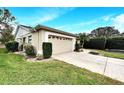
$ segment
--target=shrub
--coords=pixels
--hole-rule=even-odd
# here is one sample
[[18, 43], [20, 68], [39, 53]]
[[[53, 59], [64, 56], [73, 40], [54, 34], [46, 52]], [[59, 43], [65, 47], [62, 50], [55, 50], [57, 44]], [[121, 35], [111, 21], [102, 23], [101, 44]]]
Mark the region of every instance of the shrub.
[[42, 49], [43, 47], [43, 57], [46, 58], [50, 58], [52, 54], [52, 43], [47, 42], [43, 42]]
[[77, 43], [77, 42], [76, 40], [75, 49], [74, 51], [79, 52], [80, 46], [81, 45]]
[[36, 59], [38, 60], [42, 60], [43, 59], [43, 55], [40, 55], [38, 54]]
[[18, 51], [18, 49], [19, 43], [15, 41], [10, 41], [6, 43], [5, 44], [6, 48], [9, 52], [13, 52]]
[[103, 38], [96, 38], [90, 39], [90, 40], [85, 42], [84, 44], [84, 48], [98, 49], [105, 49], [103, 48], [108, 49], [124, 49], [124, 37], [122, 36], [117, 36], [119, 37], [115, 36], [113, 37], [111, 37], [107, 38], [106, 42], [106, 46], [105, 43], [105, 39]]
[[36, 50], [33, 45], [25, 45], [24, 47], [26, 55], [31, 57], [35, 57], [37, 53], [36, 54]]

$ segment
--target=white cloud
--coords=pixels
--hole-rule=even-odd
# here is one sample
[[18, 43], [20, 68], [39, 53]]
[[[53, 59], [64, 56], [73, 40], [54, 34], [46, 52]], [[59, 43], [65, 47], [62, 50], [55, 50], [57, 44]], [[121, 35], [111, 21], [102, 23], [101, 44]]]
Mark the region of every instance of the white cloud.
[[109, 21], [111, 17], [109, 16], [104, 16], [103, 19], [105, 21]]
[[112, 19], [113, 23], [111, 24], [116, 27], [114, 28], [117, 28], [120, 32], [124, 32], [124, 14], [121, 14], [113, 18]]
[[35, 22], [33, 22], [37, 24], [38, 23], [43, 23], [54, 19], [58, 17], [58, 15], [54, 14], [50, 14], [52, 15], [48, 14], [46, 15], [45, 15], [41, 17], [37, 17]]
[[89, 25], [94, 24], [98, 22], [98, 20], [94, 20], [90, 21], [82, 22], [79, 23], [69, 24], [57, 27], [58, 29], [70, 27], [70, 28], [79, 26], [83, 27]]
[[106, 22], [110, 22], [111, 24], [111, 26], [113, 26], [121, 32], [124, 32], [124, 14], [121, 14], [117, 15], [113, 14], [111, 15], [107, 15], [102, 17], [102, 20]]
[[53, 20], [56, 18], [60, 17], [61, 16], [74, 9], [75, 8], [53, 8], [55, 9], [51, 9], [48, 11], [43, 15], [39, 18], [36, 20], [41, 23], [42, 23]]
[[[21, 20], [22, 24], [24, 19], [24, 23], [31, 25], [34, 25], [39, 24], [53, 20], [69, 12], [70, 11], [71, 11], [76, 8], [44, 8], [43, 10], [37, 12], [37, 13], [30, 15], [32, 16], [26, 17], [21, 17]], [[32, 22], [33, 23], [30, 23], [30, 19]], [[25, 22], [26, 19], [27, 22]]]
[[68, 24], [56, 27], [54, 28], [68, 31], [71, 31], [72, 33], [85, 32], [89, 33], [91, 30], [90, 28], [90, 30], [86, 29], [82, 29], [85, 28], [87, 26], [93, 25], [94, 24], [98, 22], [98, 20], [90, 20], [92, 21], [88, 21], [84, 22], [84, 21], [77, 23], [72, 24]]

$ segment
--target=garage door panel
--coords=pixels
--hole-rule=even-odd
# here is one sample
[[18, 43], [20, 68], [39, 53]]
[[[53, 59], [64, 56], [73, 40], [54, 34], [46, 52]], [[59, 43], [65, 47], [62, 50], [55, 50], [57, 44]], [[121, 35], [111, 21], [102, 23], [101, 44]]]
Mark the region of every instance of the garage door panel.
[[47, 40], [50, 42], [51, 42], [53, 47], [52, 46], [53, 50], [53, 54], [56, 54], [66, 52], [72, 51], [72, 40], [62, 40], [55, 38], [54, 39], [52, 38]]

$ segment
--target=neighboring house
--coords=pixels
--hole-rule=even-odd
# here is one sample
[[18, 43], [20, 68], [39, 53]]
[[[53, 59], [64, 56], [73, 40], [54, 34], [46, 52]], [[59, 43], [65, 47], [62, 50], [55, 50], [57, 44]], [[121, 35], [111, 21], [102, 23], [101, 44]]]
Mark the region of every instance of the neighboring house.
[[[1, 31], [1, 29], [5, 28], [4, 27], [4, 26], [1, 22], [0, 27], [0, 33]], [[3, 45], [0, 41], [0, 48], [4, 48], [5, 47], [4, 44]], [[0, 34], [0, 39], [1, 37], [1, 33]]]
[[76, 37], [76, 35], [66, 32], [52, 28], [44, 26], [42, 26], [38, 29], [37, 30], [33, 30], [31, 27], [22, 25], [19, 25], [17, 28], [15, 36], [16, 42], [17, 40], [20, 44], [24, 43], [28, 43], [33, 45], [36, 49], [38, 53], [38, 54], [42, 54], [42, 43], [45, 42], [51, 42], [52, 44], [53, 55], [54, 54], [56, 54], [66, 52], [73, 51], [75, 47]]

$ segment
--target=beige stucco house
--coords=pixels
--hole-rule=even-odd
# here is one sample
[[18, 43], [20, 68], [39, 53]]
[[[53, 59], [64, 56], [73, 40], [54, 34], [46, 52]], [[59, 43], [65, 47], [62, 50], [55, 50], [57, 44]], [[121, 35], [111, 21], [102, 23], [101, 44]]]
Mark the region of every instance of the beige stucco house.
[[76, 37], [77, 36], [71, 33], [66, 32], [56, 29], [44, 26], [42, 26], [36, 30], [34, 30], [30, 27], [29, 26], [19, 25], [17, 28], [15, 36], [16, 42], [17, 40], [20, 44], [25, 43], [29, 43], [33, 45], [36, 49], [38, 53], [38, 54], [42, 54], [42, 43], [45, 42], [51, 42], [52, 44], [52, 46], [53, 54], [57, 54], [66, 52], [73, 51], [75, 47]]

